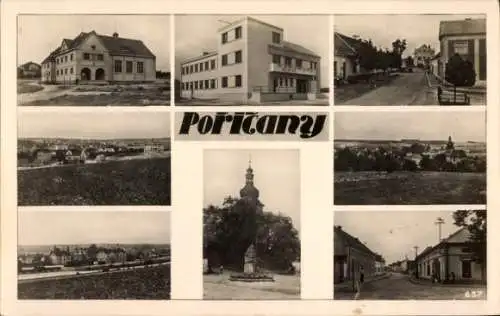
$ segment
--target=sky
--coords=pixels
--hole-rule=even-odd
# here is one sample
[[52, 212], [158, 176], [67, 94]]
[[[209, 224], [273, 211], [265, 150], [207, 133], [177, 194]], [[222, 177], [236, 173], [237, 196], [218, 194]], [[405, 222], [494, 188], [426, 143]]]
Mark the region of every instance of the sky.
[[[284, 29], [284, 40], [298, 44], [317, 53], [321, 58], [321, 87], [328, 87], [329, 82], [328, 69], [328, 65], [330, 60], [329, 47], [329, 39], [330, 35], [329, 28], [330, 23], [328, 15], [252, 15], [251, 17], [279, 27]], [[188, 16], [176, 15], [175, 20], [176, 62], [176, 76], [180, 76], [180, 62], [188, 58], [200, 55], [205, 51], [211, 51], [216, 50], [218, 41], [217, 30], [227, 24], [223, 21], [230, 22], [236, 21], [244, 16], [218, 15], [192, 15]]]
[[113, 112], [91, 110], [91, 112], [56, 111], [52, 112], [28, 111], [19, 111], [18, 116], [18, 138], [70, 138], [93, 139], [136, 138], [166, 138], [170, 136], [170, 114], [163, 112]]
[[277, 214], [278, 212], [291, 217], [294, 227], [300, 231], [300, 173], [299, 150], [278, 149], [272, 150], [258, 149], [260, 150], [204, 150], [204, 206], [213, 205], [220, 206], [226, 196], [240, 197], [239, 191], [245, 184], [245, 176], [249, 163], [250, 155], [254, 176], [254, 185], [260, 192], [259, 200], [264, 204], [264, 211], [270, 211]]
[[160, 211], [92, 211], [24, 211], [18, 213], [18, 242], [19, 246], [38, 245], [73, 244], [110, 243], [122, 243], [126, 244], [143, 243], [170, 243], [170, 212]]
[[471, 141], [486, 142], [486, 115], [484, 111], [457, 111], [451, 112], [447, 111], [397, 112], [374, 112], [370, 111], [366, 112], [336, 112], [334, 121], [335, 131], [335, 139], [384, 140], [416, 139], [427, 140], [447, 140], [450, 135], [454, 141]]
[[414, 246], [418, 246], [418, 253], [422, 252], [427, 246], [435, 246], [439, 241], [438, 226], [434, 224], [438, 217], [444, 218], [445, 223], [441, 227], [442, 231], [441, 235], [444, 239], [461, 228], [454, 225], [451, 211], [337, 211], [334, 215], [335, 226], [341, 225], [344, 231], [357, 238], [366, 245], [369, 249], [382, 255], [386, 261], [386, 264], [405, 259], [405, 255], [412, 261], [415, 256], [415, 251]]
[[140, 40], [156, 55], [156, 70], [170, 71], [170, 15], [20, 15], [18, 19], [18, 64], [23, 64], [30, 61], [40, 63], [55, 49], [59, 46], [64, 38], [73, 39], [82, 32], [89, 32], [94, 30], [99, 34], [111, 36], [115, 32], [119, 33], [120, 37]]
[[439, 41], [439, 27], [440, 21], [449, 20], [459, 20], [467, 18], [485, 18], [485, 15], [419, 15], [380, 15], [335, 15], [334, 22], [336, 31], [348, 36], [358, 35], [363, 39], [371, 39], [375, 46], [385, 48], [392, 49], [392, 42], [398, 38], [407, 40], [407, 47], [403, 54], [403, 58], [413, 54], [414, 50], [424, 44], [430, 44], [437, 54], [440, 50]]

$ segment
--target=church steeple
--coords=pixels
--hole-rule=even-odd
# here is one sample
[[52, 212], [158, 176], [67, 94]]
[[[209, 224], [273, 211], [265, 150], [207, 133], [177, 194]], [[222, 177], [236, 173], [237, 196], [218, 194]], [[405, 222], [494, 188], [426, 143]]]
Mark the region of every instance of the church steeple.
[[257, 202], [259, 195], [259, 191], [254, 185], [254, 175], [253, 170], [251, 166], [251, 156], [249, 159], [249, 164], [247, 169], [246, 170], [245, 181], [245, 185], [240, 191], [240, 197], [243, 198], [248, 198], [253, 199]]

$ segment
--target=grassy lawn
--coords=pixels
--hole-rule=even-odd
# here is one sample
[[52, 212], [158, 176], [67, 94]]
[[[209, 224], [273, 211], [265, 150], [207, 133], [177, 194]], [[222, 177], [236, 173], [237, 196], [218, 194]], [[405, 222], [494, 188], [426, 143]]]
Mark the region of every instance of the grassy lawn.
[[81, 275], [76, 277], [60, 279], [48, 279], [18, 284], [18, 298], [21, 299], [150, 299], [163, 300], [170, 299], [170, 290], [171, 286], [170, 275], [170, 267], [163, 265], [159, 266], [124, 271], [93, 275]]
[[373, 172], [335, 172], [334, 183], [335, 205], [359, 205], [408, 204], [486, 204], [486, 174], [482, 173], [423, 172], [397, 172], [388, 174]]
[[112, 162], [88, 165], [76, 165], [18, 171], [18, 204], [22, 206], [57, 205], [171, 205], [171, 173], [170, 158], [154, 158]]
[[230, 272], [226, 271], [220, 275], [216, 274], [203, 276], [204, 286], [204, 299], [213, 300], [287, 300], [300, 299], [300, 275], [273, 275], [275, 282], [234, 282], [229, 280]]
[[388, 84], [399, 76], [391, 76], [386, 79], [382, 81], [383, 80], [377, 80], [375, 85], [365, 82], [360, 82], [352, 84], [345, 84], [334, 88], [334, 105], [342, 105], [342, 103], [352, 99], [356, 98], [381, 86]]
[[170, 105], [170, 94], [166, 93], [166, 94], [148, 91], [144, 92], [128, 92], [125, 91], [121, 92], [117, 92], [94, 94], [67, 94], [55, 97], [48, 100], [37, 100], [23, 105], [38, 106], [42, 105], [45, 106], [126, 106], [149, 105]]
[[32, 93], [43, 90], [44, 88], [33, 81], [18, 81], [17, 89], [17, 93], [19, 94]]

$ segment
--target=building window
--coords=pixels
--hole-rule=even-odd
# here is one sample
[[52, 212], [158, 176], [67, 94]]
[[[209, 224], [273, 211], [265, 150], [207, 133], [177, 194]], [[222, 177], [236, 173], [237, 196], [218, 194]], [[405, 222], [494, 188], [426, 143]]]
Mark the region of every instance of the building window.
[[69, 61], [68, 60], [68, 58], [67, 54], [64, 58], [65, 62]]
[[67, 74], [68, 73], [68, 69], [66, 69], [68, 68], [64, 69], [64, 74]]
[[103, 61], [104, 60], [103, 56], [104, 58], [103, 54], [97, 54], [97, 60], [99, 61]]
[[236, 51], [235, 54], [235, 63], [241, 63], [242, 61], [242, 51], [240, 50], [238, 51]]
[[189, 68], [189, 72], [190, 74], [193, 73], [193, 65], [190, 65]]
[[296, 59], [296, 67], [301, 68], [302, 66], [302, 60], [298, 59]]
[[210, 79], [210, 89], [215, 89], [215, 79]]
[[191, 82], [189, 83], [190, 89], [191, 90], [193, 90], [193, 82]]
[[137, 62], [137, 73], [144, 73], [144, 63], [142, 62]]
[[70, 60], [73, 61], [73, 52], [70, 56]]
[[83, 55], [83, 59], [86, 60], [90, 60], [90, 54], [88, 53], [84, 53]]
[[133, 65], [132, 61], [126, 61], [126, 72], [128, 73], [132, 73], [133, 71]]
[[287, 67], [291, 67], [292, 63], [292, 58], [289, 57], [285, 57], [285, 64]]
[[206, 72], [207, 71], [209, 70], [209, 61], [205, 61], [205, 68], [204, 66]]
[[194, 72], [198, 72], [198, 64], [195, 64], [194, 67]]
[[222, 66], [226, 66], [227, 64], [227, 54], [223, 55], [222, 56]]
[[280, 44], [281, 40], [280, 33], [276, 32], [272, 32], [272, 42], [276, 44]]
[[242, 32], [242, 27], [240, 26], [238, 27], [236, 27], [235, 30], [235, 38], [237, 39], [241, 38]]
[[122, 71], [122, 61], [120, 60], [115, 60], [114, 71], [117, 73], [121, 73]]
[[211, 60], [211, 68], [212, 70], [215, 69], [215, 59]]
[[204, 89], [203, 82], [203, 80], [199, 80], [199, 87], [201, 90]]
[[281, 62], [281, 56], [277, 55], [272, 55], [272, 57], [273, 63], [278, 64], [282, 63]]
[[236, 75], [235, 78], [235, 87], [241, 87], [242, 85], [242, 76], [240, 75]]
[[209, 80], [208, 79], [206, 80], [205, 81], [204, 85], [205, 89], [209, 89]]
[[337, 76], [337, 70], [338, 66], [337, 65], [337, 61], [334, 61], [334, 75]]
[[204, 71], [204, 63], [201, 63], [199, 64], [200, 68], [200, 72]]
[[227, 88], [228, 84], [228, 77], [222, 77], [222, 85], [221, 83], [222, 88]]
[[228, 39], [228, 35], [226, 31], [225, 33], [222, 34], [222, 44], [223, 44], [227, 43]]
[[197, 90], [198, 90], [198, 81], [195, 81], [194, 84], [194, 89]]
[[472, 269], [471, 268], [471, 261], [467, 260], [466, 261], [462, 261], [462, 278], [471, 278], [472, 275], [471, 274]]

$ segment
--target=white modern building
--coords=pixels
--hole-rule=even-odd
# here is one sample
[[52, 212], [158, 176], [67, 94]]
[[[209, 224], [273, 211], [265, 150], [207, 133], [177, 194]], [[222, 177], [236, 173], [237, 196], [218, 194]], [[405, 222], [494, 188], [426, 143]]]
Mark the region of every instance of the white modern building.
[[198, 56], [180, 62], [181, 78], [181, 96], [185, 98], [214, 99], [227, 100], [245, 103], [250, 102], [281, 101], [293, 99], [298, 100], [313, 100], [319, 91], [320, 73], [320, 57], [312, 51], [297, 44], [284, 41], [285, 31], [281, 28], [250, 17], [245, 17], [218, 29], [217, 34], [217, 51], [205, 52]]

